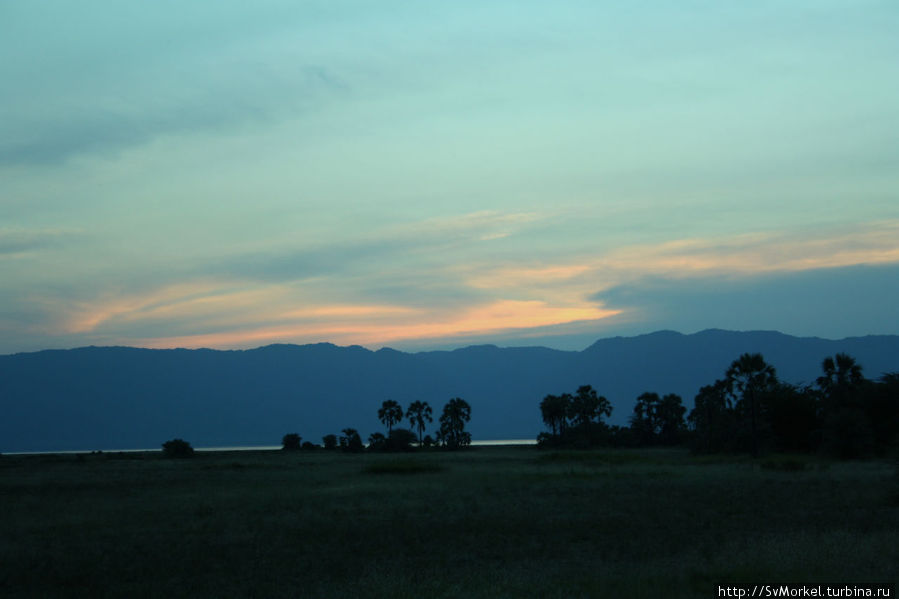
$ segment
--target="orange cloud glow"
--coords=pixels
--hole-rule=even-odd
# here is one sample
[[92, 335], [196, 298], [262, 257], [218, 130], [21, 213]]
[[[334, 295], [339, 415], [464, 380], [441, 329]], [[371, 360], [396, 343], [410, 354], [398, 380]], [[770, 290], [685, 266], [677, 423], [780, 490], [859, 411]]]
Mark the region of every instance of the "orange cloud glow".
[[882, 264], [899, 262], [899, 222], [886, 222], [859, 230], [828, 232], [824, 235], [802, 237], [772, 234], [751, 234], [715, 239], [681, 239], [662, 243], [630, 246], [612, 250], [598, 257], [584, 258], [552, 265], [492, 266], [470, 269], [465, 282], [471, 287], [490, 290], [519, 291], [539, 289], [542, 298], [578, 297], [645, 276], [687, 277], [701, 275], [747, 275], [841, 267], [865, 264]]
[[[831, 231], [815, 235], [756, 234], [708, 239], [685, 239], [613, 249], [601, 255], [555, 263], [494, 263], [450, 265], [426, 276], [467, 291], [457, 303], [424, 307], [364, 301], [368, 279], [353, 280], [353, 285], [329, 288], [329, 298], [308, 296], [301, 286], [223, 281], [205, 281], [167, 286], [144, 295], [108, 296], [72, 307], [63, 328], [67, 333], [89, 333], [107, 340], [150, 347], [246, 347], [275, 342], [307, 343], [320, 341], [368, 345], [420, 340], [525, 332], [550, 326], [599, 321], [614, 316], [624, 318], [627, 310], [609, 310], [589, 298], [601, 291], [648, 276], [689, 277], [712, 275], [740, 276], [868, 264], [899, 262], [899, 222], [887, 222], [853, 230]], [[167, 331], [184, 331], [188, 334], [149, 336], [141, 332], [163, 324]], [[491, 222], [492, 215], [474, 215]]]
[[[325, 340], [353, 344], [379, 344], [399, 341], [486, 334], [504, 331], [541, 327], [575, 322], [599, 320], [620, 313], [615, 310], [605, 310], [588, 303], [566, 306], [551, 306], [539, 301], [523, 301], [501, 300], [489, 304], [468, 309], [457, 315], [420, 314], [415, 318], [408, 318], [396, 322], [372, 323], [345, 322], [339, 318], [329, 322], [315, 322], [272, 327], [264, 327], [211, 334], [132, 340], [145, 347], [247, 347], [277, 340], [305, 343]], [[332, 310], [328, 306], [308, 311], [323, 314], [339, 315], [348, 313], [343, 309]], [[410, 315], [417, 312], [396, 308], [397, 312]]]
[[263, 302], [270, 302], [274, 296], [283, 295], [284, 291], [273, 287], [239, 290], [230, 289], [222, 284], [206, 283], [192, 283], [167, 286], [145, 294], [117, 295], [109, 293], [94, 302], [83, 302], [70, 307], [70, 315], [64, 325], [66, 331], [72, 333], [91, 332], [108, 323], [124, 323], [178, 318], [201, 317], [220, 310], [226, 310], [232, 313], [236, 310], [251, 309]]

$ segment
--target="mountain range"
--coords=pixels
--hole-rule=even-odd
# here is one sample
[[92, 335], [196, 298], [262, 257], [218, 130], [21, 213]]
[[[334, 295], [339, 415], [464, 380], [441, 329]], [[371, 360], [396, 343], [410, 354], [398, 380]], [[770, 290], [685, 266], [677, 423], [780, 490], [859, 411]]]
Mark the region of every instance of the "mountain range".
[[341, 347], [326, 343], [310, 345], [271, 345], [249, 350], [156, 350], [122, 347], [88, 347], [66, 350], [49, 350], [0, 356], [0, 452], [157, 448], [168, 439], [181, 437], [196, 447], [277, 445], [284, 434], [297, 431], [304, 439], [320, 444], [322, 436], [351, 426], [364, 436], [385, 429], [377, 418], [377, 409], [385, 399], [395, 399], [404, 407], [415, 400], [426, 400], [434, 410], [433, 434], [441, 408], [452, 397], [462, 397], [472, 406], [469, 430], [475, 440], [533, 438], [543, 429], [538, 405], [545, 394], [571, 392], [588, 383], [613, 403], [612, 423], [627, 424], [636, 397], [646, 391], [680, 394], [689, 410], [698, 389], [722, 377], [729, 364], [743, 352], [760, 352], [785, 382], [810, 385], [821, 372], [822, 359], [839, 352], [849, 353], [861, 364], [868, 379], [899, 370], [899, 335], [854, 337], [840, 340], [795, 337], [776, 332], [740, 332], [709, 330], [687, 335], [665, 330], [641, 336], [604, 338], [581, 351], [562, 351], [539, 347], [473, 346], [455, 350], [408, 353], [386, 348], [374, 351], [357, 346]]

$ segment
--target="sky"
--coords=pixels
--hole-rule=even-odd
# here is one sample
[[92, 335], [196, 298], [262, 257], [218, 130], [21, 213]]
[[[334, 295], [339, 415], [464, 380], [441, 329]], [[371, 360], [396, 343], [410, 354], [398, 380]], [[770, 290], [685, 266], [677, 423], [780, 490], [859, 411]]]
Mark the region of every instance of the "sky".
[[336, 343], [423, 351], [486, 343], [582, 349], [598, 338], [668, 329], [689, 333], [705, 329], [766, 330], [830, 338], [899, 332], [899, 2], [873, 0], [549, 2], [235, 1], [6, 0], [0, 11], [0, 354], [91, 345], [248, 348], [275, 343]]

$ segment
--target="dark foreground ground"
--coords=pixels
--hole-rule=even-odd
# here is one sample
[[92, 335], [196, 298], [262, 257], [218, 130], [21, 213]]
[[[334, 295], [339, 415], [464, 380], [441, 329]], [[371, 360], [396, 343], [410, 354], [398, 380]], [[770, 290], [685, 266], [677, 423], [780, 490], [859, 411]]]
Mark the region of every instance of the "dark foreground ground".
[[0, 597], [718, 597], [717, 585], [782, 582], [841, 583], [896, 582], [899, 559], [899, 480], [892, 462], [820, 462], [803, 458], [696, 458], [678, 451], [543, 452], [529, 446], [401, 455], [352, 455], [324, 452], [260, 452], [202, 453], [188, 460], [163, 459], [159, 454], [32, 456], [0, 456]]

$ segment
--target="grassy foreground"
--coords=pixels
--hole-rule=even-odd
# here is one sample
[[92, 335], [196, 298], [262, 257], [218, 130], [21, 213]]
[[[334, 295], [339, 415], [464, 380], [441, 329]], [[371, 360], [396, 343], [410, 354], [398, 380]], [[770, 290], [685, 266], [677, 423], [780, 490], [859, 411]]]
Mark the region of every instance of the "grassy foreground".
[[718, 584], [789, 582], [827, 583], [896, 582], [899, 559], [899, 484], [893, 464], [882, 462], [830, 463], [792, 459], [695, 458], [679, 451], [542, 452], [530, 447], [503, 447], [404, 455], [350, 455], [328, 452], [244, 452], [200, 453], [191, 460], [164, 460], [159, 454], [0, 456], [0, 597], [716, 597]]

